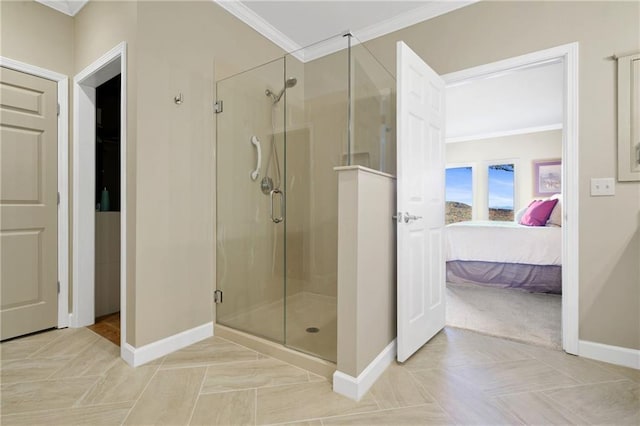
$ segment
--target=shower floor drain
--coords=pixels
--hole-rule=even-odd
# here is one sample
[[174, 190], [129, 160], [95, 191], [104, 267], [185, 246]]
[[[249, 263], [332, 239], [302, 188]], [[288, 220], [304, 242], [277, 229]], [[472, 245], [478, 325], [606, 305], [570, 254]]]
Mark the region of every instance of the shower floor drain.
[[319, 328], [315, 327], [310, 327], [306, 329], [306, 332], [311, 333], [318, 333], [320, 331]]

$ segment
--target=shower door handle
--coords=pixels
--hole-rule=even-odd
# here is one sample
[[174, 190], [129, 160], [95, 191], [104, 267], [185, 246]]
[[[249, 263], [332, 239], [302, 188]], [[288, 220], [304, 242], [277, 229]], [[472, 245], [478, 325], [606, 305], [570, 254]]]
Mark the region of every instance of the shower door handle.
[[256, 166], [255, 170], [251, 172], [251, 179], [255, 181], [258, 178], [260, 170], [262, 158], [261, 160], [261, 148], [260, 141], [256, 136], [252, 136], [251, 139], [251, 143], [256, 147], [257, 153], [257, 159]]
[[[284, 209], [284, 196], [281, 190], [277, 189], [273, 189], [270, 193], [271, 209], [271, 220], [275, 223], [281, 223], [284, 219], [283, 215]], [[280, 195], [280, 216], [274, 217], [274, 199], [276, 194]]]

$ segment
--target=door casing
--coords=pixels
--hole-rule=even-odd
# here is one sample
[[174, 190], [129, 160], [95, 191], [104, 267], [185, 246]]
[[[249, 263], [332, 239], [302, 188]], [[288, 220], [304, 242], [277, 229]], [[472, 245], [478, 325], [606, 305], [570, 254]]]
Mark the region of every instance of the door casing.
[[73, 165], [73, 180], [74, 212], [72, 262], [74, 275], [72, 313], [70, 319], [70, 327], [82, 327], [94, 323], [95, 249], [95, 125], [96, 118], [95, 105], [95, 88], [119, 74], [121, 75], [121, 135], [121, 178], [120, 272], [121, 346], [121, 356], [126, 353], [127, 313], [126, 295], [127, 247], [127, 129], [127, 73], [126, 42], [122, 42], [96, 60], [75, 76], [73, 82], [74, 104], [74, 128]]
[[442, 75], [447, 85], [483, 78], [491, 74], [508, 71], [541, 63], [561, 59], [564, 65], [563, 124], [562, 153], [563, 164], [562, 173], [563, 188], [562, 267], [562, 347], [568, 353], [578, 355], [579, 320], [579, 214], [578, 135], [578, 57], [579, 42], [567, 44], [467, 69]]

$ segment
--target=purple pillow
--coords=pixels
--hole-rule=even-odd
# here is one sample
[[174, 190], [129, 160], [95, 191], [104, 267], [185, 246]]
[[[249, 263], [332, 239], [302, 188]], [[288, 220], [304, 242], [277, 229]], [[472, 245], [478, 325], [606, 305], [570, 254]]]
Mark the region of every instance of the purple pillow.
[[556, 199], [551, 199], [549, 200], [535, 200], [531, 202], [519, 223], [528, 226], [545, 226], [548, 219], [558, 200]]

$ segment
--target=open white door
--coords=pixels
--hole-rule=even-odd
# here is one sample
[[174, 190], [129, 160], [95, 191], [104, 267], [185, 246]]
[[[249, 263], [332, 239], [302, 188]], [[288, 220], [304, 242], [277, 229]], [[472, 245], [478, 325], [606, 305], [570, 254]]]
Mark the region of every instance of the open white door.
[[443, 241], [444, 215], [444, 171], [445, 167], [444, 148], [444, 125], [445, 121], [444, 100], [444, 81], [417, 55], [401, 40], [397, 45], [397, 302], [397, 329], [398, 361], [403, 362], [407, 359], [445, 326], [445, 266]]

